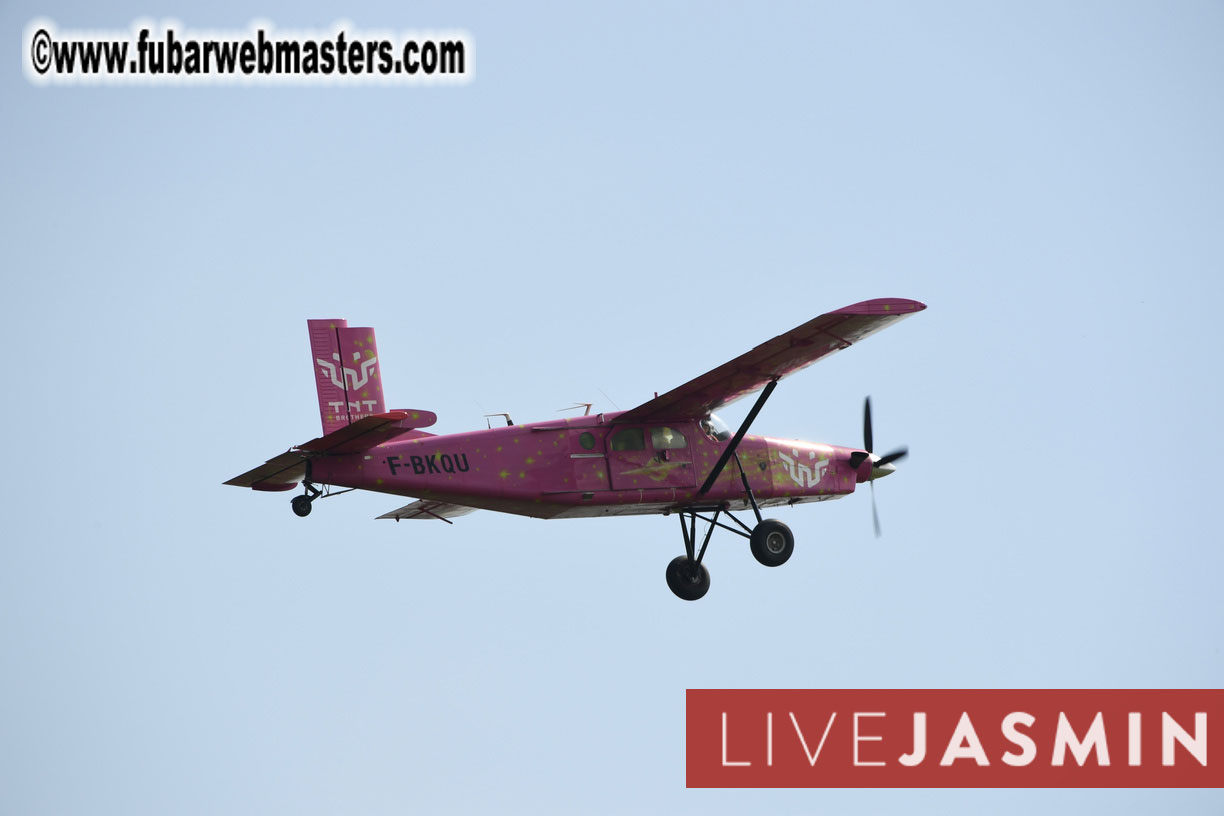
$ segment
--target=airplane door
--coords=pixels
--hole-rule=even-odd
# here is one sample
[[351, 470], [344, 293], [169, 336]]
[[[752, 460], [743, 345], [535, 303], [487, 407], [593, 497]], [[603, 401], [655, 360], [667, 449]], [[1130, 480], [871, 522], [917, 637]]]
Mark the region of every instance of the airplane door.
[[605, 443], [603, 429], [591, 429], [570, 431], [569, 437], [574, 489], [584, 491], [609, 490], [608, 463], [605, 451]]
[[692, 438], [696, 427], [673, 425], [648, 425], [616, 428], [608, 437], [607, 463], [613, 489], [641, 489], [695, 486], [695, 472], [692, 455]]

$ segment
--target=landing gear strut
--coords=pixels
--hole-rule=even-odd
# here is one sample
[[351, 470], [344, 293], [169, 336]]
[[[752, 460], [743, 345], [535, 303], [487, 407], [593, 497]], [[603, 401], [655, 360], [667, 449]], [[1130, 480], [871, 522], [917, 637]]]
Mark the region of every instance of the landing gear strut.
[[[668, 586], [677, 597], [687, 601], [698, 600], [708, 592], [710, 584], [709, 572], [702, 562], [715, 527], [721, 528], [749, 540], [752, 553], [758, 562], [769, 567], [781, 566], [790, 558], [794, 550], [794, 537], [788, 526], [777, 519], [761, 519], [751, 528], [735, 516], [723, 505], [696, 507], [679, 511], [686, 553], [673, 559], [668, 565], [666, 575]], [[698, 518], [709, 525], [698, 549], [697, 543], [696, 526]], [[719, 521], [723, 515], [738, 526], [730, 526]], [[759, 511], [753, 500], [753, 509]], [[704, 515], [712, 510], [713, 516]]]
[[304, 481], [303, 484], [307, 494], [297, 496], [291, 500], [291, 507], [294, 513], [299, 517], [306, 517], [311, 513], [313, 501], [321, 495], [321, 491], [308, 481]]
[[[704, 496], [711, 490], [724, 468], [733, 460], [737, 466], [746, 499], [756, 518], [757, 524], [752, 529], [730, 513], [728, 502], [683, 508], [679, 511], [686, 553], [672, 561], [667, 568], [667, 583], [674, 594], [685, 600], [697, 600], [707, 593], [710, 581], [708, 570], [701, 563], [715, 527], [720, 527], [750, 540], [752, 554], [764, 566], [775, 567], [785, 563], [793, 553], [795, 539], [788, 526], [777, 520], [763, 518], [737, 450], [747, 431], [778, 383], [776, 376], [767, 383], [738, 430], [722, 453], [697, 492], [698, 496]], [[696, 551], [696, 521], [699, 517], [710, 524], [699, 551]], [[724, 513], [737, 525], [739, 529], [719, 522], [719, 516]], [[701, 514], [712, 511], [712, 518]]]
[[710, 585], [710, 577], [708, 569], [701, 563], [713, 532], [718, 516], [722, 511], [722, 507], [716, 507], [715, 515], [701, 545], [700, 550], [696, 550], [696, 528], [697, 510], [681, 511], [680, 519], [686, 554], [675, 558], [668, 565], [666, 575], [668, 586], [677, 597], [690, 601], [698, 600], [707, 593]]
[[312, 463], [308, 458], [305, 464], [304, 478], [302, 483], [306, 494], [292, 498], [291, 507], [295, 515], [299, 517], [306, 517], [311, 513], [313, 501], [321, 495], [321, 491], [312, 483]]
[[306, 517], [311, 513], [313, 502], [318, 499], [336, 496], [355, 490], [357, 488], [350, 488], [342, 490], [333, 490], [331, 484], [325, 484], [322, 491], [312, 482], [312, 462], [308, 459], [306, 463], [306, 469], [302, 483], [306, 494], [297, 496], [291, 500], [291, 508], [297, 517]]

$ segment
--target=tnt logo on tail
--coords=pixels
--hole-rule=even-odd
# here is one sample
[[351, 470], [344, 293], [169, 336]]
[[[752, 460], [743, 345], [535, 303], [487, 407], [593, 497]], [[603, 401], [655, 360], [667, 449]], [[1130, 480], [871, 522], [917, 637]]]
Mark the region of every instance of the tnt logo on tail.
[[324, 432], [329, 433], [372, 414], [386, 412], [373, 328], [348, 327], [345, 320], [309, 320], [309, 327], [321, 416]]

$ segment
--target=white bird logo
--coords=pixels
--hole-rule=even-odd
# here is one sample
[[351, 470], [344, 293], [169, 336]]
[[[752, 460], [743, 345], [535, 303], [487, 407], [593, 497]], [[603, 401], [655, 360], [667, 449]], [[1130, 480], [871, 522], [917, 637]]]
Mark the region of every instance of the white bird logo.
[[[363, 387], [368, 383], [372, 370], [377, 364], [377, 356], [359, 362], [359, 370], [345, 366], [340, 366], [340, 353], [332, 353], [333, 362], [320, 358], [315, 359], [335, 387], [344, 390], [348, 381], [348, 390], [357, 390]], [[360, 358], [360, 352], [352, 352], [353, 363], [357, 363]], [[338, 368], [343, 372], [344, 380], [340, 378]]]
[[[813, 462], [811, 467], [798, 461], [801, 453], [796, 449], [792, 449], [792, 457], [779, 452], [779, 456], [792, 480], [801, 487], [815, 487], [824, 476], [829, 463], [828, 458]], [[815, 451], [808, 451], [808, 460], [815, 460], [816, 455]]]

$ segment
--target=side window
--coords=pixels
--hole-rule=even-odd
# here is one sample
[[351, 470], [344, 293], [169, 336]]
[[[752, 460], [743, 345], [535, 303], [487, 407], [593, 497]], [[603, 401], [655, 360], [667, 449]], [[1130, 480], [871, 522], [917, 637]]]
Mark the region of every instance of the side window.
[[714, 441], [726, 441], [732, 437], [732, 433], [728, 426], [716, 415], [712, 414], [701, 421], [701, 426], [704, 432]]
[[674, 450], [687, 448], [688, 444], [684, 435], [677, 430], [665, 426], [651, 429], [651, 437], [653, 448], [657, 450]]
[[644, 435], [642, 429], [638, 428], [627, 428], [616, 431], [611, 438], [611, 449], [614, 451], [636, 451], [645, 449]]

